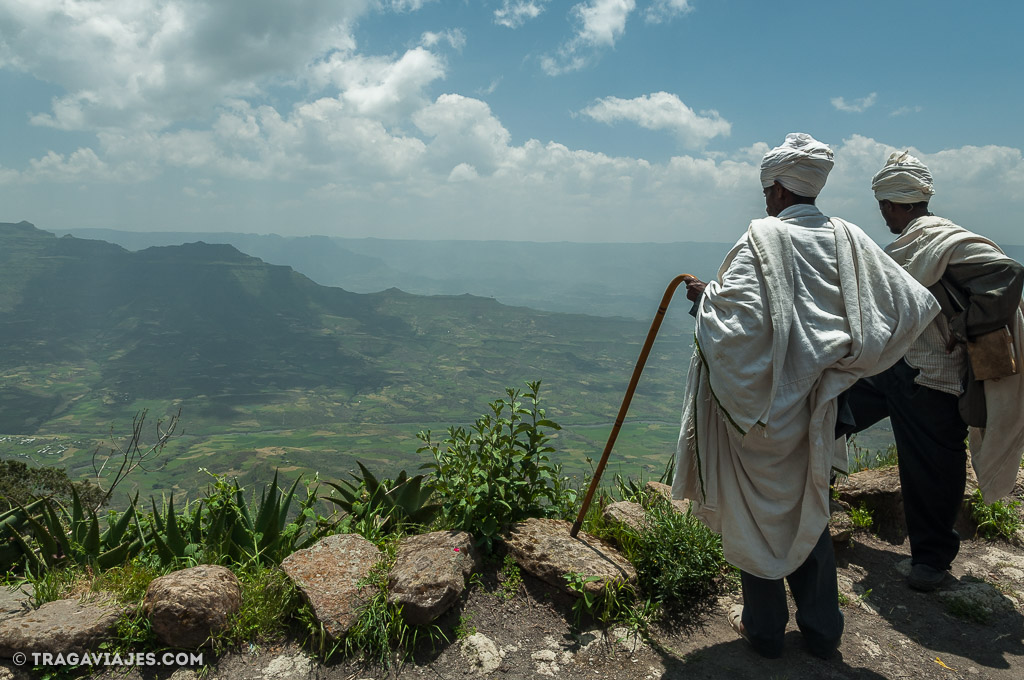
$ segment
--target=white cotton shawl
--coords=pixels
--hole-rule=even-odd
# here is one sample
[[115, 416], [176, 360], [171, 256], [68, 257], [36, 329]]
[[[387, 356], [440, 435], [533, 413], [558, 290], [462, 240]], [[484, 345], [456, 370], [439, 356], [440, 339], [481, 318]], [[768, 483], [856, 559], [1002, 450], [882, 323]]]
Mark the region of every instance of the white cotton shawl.
[[[988, 419], [985, 428], [969, 427], [969, 443], [972, 463], [984, 498], [988, 504], [1011, 493], [1016, 479], [1024, 444], [1024, 375], [1018, 374], [999, 379], [983, 381]], [[957, 246], [973, 243], [984, 243], [1003, 253], [994, 242], [938, 216], [925, 216], [912, 221], [898, 238], [885, 248], [886, 252], [913, 277], [927, 287], [938, 282], [949, 264], [954, 261]], [[1022, 300], [1011, 328], [1016, 356], [1019, 362], [1024, 355], [1024, 302]]]
[[722, 536], [726, 559], [738, 567], [761, 578], [778, 579], [790, 574], [807, 558], [830, 518], [828, 490], [831, 467], [846, 470], [845, 439], [835, 440], [836, 397], [860, 378], [881, 372], [896, 362], [940, 308], [932, 295], [899, 267], [856, 226], [823, 216], [813, 205], [797, 205], [782, 212], [779, 217], [755, 220], [722, 264], [718, 282], [709, 282], [700, 305], [678, 447], [673, 496], [692, 499], [695, 514]]

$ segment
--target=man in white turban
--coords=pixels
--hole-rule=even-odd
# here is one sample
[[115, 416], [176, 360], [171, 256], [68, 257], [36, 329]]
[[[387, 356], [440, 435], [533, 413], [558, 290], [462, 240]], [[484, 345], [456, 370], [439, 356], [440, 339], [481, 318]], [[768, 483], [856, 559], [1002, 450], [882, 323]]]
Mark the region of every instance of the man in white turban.
[[834, 556], [827, 526], [830, 515], [829, 482], [832, 469], [846, 470], [845, 439], [835, 440], [837, 398], [860, 378], [878, 373], [895, 363], [939, 310], [935, 300], [854, 224], [825, 216], [814, 204], [834, 162], [830, 148], [805, 134], [793, 134], [764, 157], [760, 171], [768, 218], [753, 220], [726, 258], [715, 281], [687, 280], [688, 297], [695, 301], [695, 351], [690, 365], [677, 452], [673, 496], [691, 499], [694, 514], [722, 535], [725, 557], [741, 570], [744, 604], [729, 611], [729, 622], [762, 656], [780, 656], [788, 617], [784, 578], [797, 604], [796, 622], [812, 654], [828, 658], [838, 647], [843, 629]]
[[953, 527], [962, 503], [966, 477], [966, 437], [970, 436], [971, 458], [984, 499], [991, 503], [1012, 491], [1024, 445], [1024, 381], [1020, 375], [998, 375], [980, 361], [980, 350], [991, 345], [1020, 364], [1024, 322], [1021, 310], [1024, 267], [1008, 257], [990, 240], [929, 212], [929, 201], [934, 193], [932, 175], [922, 162], [907, 152], [893, 153], [871, 184], [886, 226], [898, 237], [885, 249], [899, 265], [934, 294], [944, 310], [909, 348], [904, 359], [884, 373], [858, 382], [845, 397], [849, 409], [836, 432], [843, 435], [859, 431], [888, 416], [897, 447], [900, 478], [912, 558], [908, 584], [916, 590], [931, 591], [942, 585], [961, 545]]

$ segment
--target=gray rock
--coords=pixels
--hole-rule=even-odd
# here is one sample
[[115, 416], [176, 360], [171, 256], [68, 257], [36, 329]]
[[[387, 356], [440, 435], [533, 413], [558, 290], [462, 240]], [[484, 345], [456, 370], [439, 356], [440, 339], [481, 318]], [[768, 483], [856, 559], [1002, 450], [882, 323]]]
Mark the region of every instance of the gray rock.
[[298, 680], [302, 678], [313, 678], [315, 674], [315, 667], [313, 659], [307, 654], [301, 652], [293, 655], [282, 655], [272, 660], [263, 671], [263, 680]]
[[449, 609], [458, 600], [465, 588], [466, 580], [477, 566], [478, 559], [470, 533], [456, 531], [440, 531], [404, 538], [398, 547], [395, 564], [389, 576], [389, 601], [402, 605], [405, 621], [413, 626], [429, 623]]
[[949, 588], [937, 591], [937, 596], [951, 605], [957, 604], [969, 611], [975, 612], [980, 616], [987, 617], [997, 614], [1005, 614], [1015, 611], [1018, 603], [1000, 591], [991, 584], [985, 582], [967, 581], [961, 581]]
[[24, 585], [12, 588], [4, 587], [0, 587], [0, 621], [26, 612], [31, 609], [30, 602], [32, 595], [32, 587], [29, 583]]
[[622, 501], [609, 504], [602, 510], [603, 517], [609, 524], [628, 527], [638, 532], [642, 532], [646, 525], [646, 511], [640, 504], [628, 501]]
[[33, 652], [59, 654], [95, 652], [99, 651], [101, 643], [109, 638], [124, 609], [109, 600], [93, 600], [65, 599], [46, 603], [36, 610], [28, 611], [0, 622], [0, 656], [11, 658], [17, 651], [29, 654]]
[[238, 612], [241, 604], [241, 591], [237, 578], [228, 568], [214, 565], [201, 565], [173, 572], [152, 581], [147, 589], [143, 602], [143, 608], [158, 638], [167, 646], [181, 648], [195, 648], [207, 643], [211, 636], [227, 627], [230, 616]]
[[840, 511], [835, 511], [830, 517], [828, 526], [832, 542], [834, 547], [840, 547], [848, 545], [853, 531], [853, 523], [851, 518], [846, 512]]
[[466, 657], [470, 667], [468, 670], [473, 674], [488, 675], [497, 670], [501, 664], [501, 656], [494, 642], [482, 634], [476, 633], [462, 640], [461, 647], [462, 653]]
[[340, 534], [327, 537], [307, 549], [295, 552], [282, 562], [281, 567], [307, 600], [327, 633], [334, 640], [340, 640], [357, 619], [357, 610], [369, 597], [369, 593], [361, 593], [358, 582], [368, 576], [372, 568], [381, 558], [380, 551], [371, 543], [361, 536], [354, 534]]
[[509, 553], [523, 569], [538, 578], [571, 593], [567, 586], [566, 575], [571, 572], [598, 579], [585, 585], [587, 592], [598, 592], [609, 582], [625, 582], [635, 587], [637, 579], [635, 569], [613, 546], [581, 530], [575, 539], [568, 535], [572, 524], [562, 520], [533, 518], [514, 525], [505, 538]]
[[[897, 466], [863, 471], [852, 474], [839, 486], [839, 499], [853, 507], [865, 507], [871, 512], [874, 519], [874, 530], [881, 539], [900, 544], [907, 536], [903, 502]], [[972, 481], [973, 475], [968, 465], [968, 479], [961, 508], [955, 528], [961, 536], [970, 537], [976, 533], [977, 525], [971, 518], [969, 508], [969, 499], [977, 484]]]

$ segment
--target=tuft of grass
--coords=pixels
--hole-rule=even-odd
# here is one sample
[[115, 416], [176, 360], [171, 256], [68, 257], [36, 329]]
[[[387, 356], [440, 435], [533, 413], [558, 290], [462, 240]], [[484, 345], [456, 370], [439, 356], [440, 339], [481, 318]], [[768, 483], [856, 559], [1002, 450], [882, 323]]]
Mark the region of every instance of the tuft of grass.
[[467, 613], [460, 616], [459, 622], [455, 627], [453, 631], [457, 640], [463, 640], [477, 633], [477, 627], [473, 625], [471, 623], [473, 617], [472, 614]]
[[228, 630], [221, 635], [221, 639], [236, 644], [250, 643], [255, 644], [285, 638], [289, 628], [289, 622], [295, 614], [300, 604], [300, 597], [293, 583], [279, 567], [252, 562], [235, 570], [241, 590], [241, 606], [238, 613], [231, 620]]
[[72, 597], [83, 592], [88, 589], [88, 577], [80, 567], [65, 567], [67, 568], [49, 569], [37, 575], [30, 571], [26, 572], [26, 581], [32, 586], [32, 596], [29, 601], [32, 608], [37, 608], [49, 602]]
[[111, 568], [97, 575], [91, 585], [91, 590], [95, 592], [107, 592], [113, 595], [123, 604], [136, 605], [141, 602], [150, 583], [163, 574], [168, 573], [170, 569], [159, 569], [149, 563], [136, 559], [122, 565]]
[[517, 595], [523, 585], [523, 581], [520, 569], [518, 565], [512, 557], [506, 555], [499, 575], [499, 588], [495, 591], [495, 595], [504, 600], [511, 600]]
[[896, 466], [898, 462], [898, 452], [895, 444], [890, 444], [884, 451], [878, 450], [872, 451], [856, 444], [856, 435], [850, 437], [847, 444], [849, 453], [849, 472], [853, 473], [869, 469], [881, 469]]
[[990, 539], [1001, 538], [1008, 541], [1021, 529], [1022, 525], [1019, 509], [1021, 504], [1019, 500], [1006, 503], [998, 500], [990, 504], [985, 504], [980, 489], [976, 489], [970, 498], [971, 516], [978, 526], [977, 533], [981, 537]]
[[852, 522], [855, 528], [862, 529], [866, 529], [870, 530], [873, 525], [874, 521], [872, 512], [863, 504], [850, 509], [850, 514]]

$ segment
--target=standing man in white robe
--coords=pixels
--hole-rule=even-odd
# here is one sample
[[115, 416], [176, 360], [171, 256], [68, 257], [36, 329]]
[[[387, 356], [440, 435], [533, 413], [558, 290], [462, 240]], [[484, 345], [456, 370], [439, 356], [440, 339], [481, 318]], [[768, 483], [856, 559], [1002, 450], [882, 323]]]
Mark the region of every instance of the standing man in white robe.
[[838, 648], [843, 628], [832, 547], [828, 531], [830, 472], [846, 470], [845, 439], [834, 439], [838, 397], [861, 377], [881, 372], [896, 362], [939, 310], [937, 302], [855, 225], [823, 215], [814, 204], [834, 163], [831, 148], [803, 133], [794, 133], [762, 159], [761, 178], [769, 218], [754, 220], [725, 259], [715, 281], [687, 280], [688, 297], [696, 301], [695, 353], [691, 361], [677, 455], [674, 497], [691, 499], [694, 514], [722, 535], [725, 558], [741, 570], [744, 604], [729, 611], [729, 622], [762, 656], [781, 656], [788, 615], [784, 580], [788, 582], [797, 606], [796, 622], [811, 652], [826, 659]]
[[990, 503], [1012, 492], [1024, 447], [1024, 378], [1021, 373], [978, 380], [968, 356], [968, 342], [1004, 337], [1020, 366], [1024, 333], [1021, 293], [1024, 286], [1024, 266], [1006, 256], [992, 241], [929, 212], [929, 202], [934, 193], [932, 174], [922, 162], [907, 152], [893, 153], [873, 179], [872, 188], [884, 221], [896, 239], [884, 249], [894, 260], [934, 294], [944, 310], [909, 348], [904, 359], [882, 374], [859, 381], [846, 396], [851, 423], [841, 422], [837, 434], [857, 433], [888, 415], [897, 447], [900, 481], [912, 558], [908, 586], [926, 592], [942, 586], [961, 543], [954, 527], [963, 499], [966, 480], [966, 437], [970, 436], [971, 458], [984, 499]]

